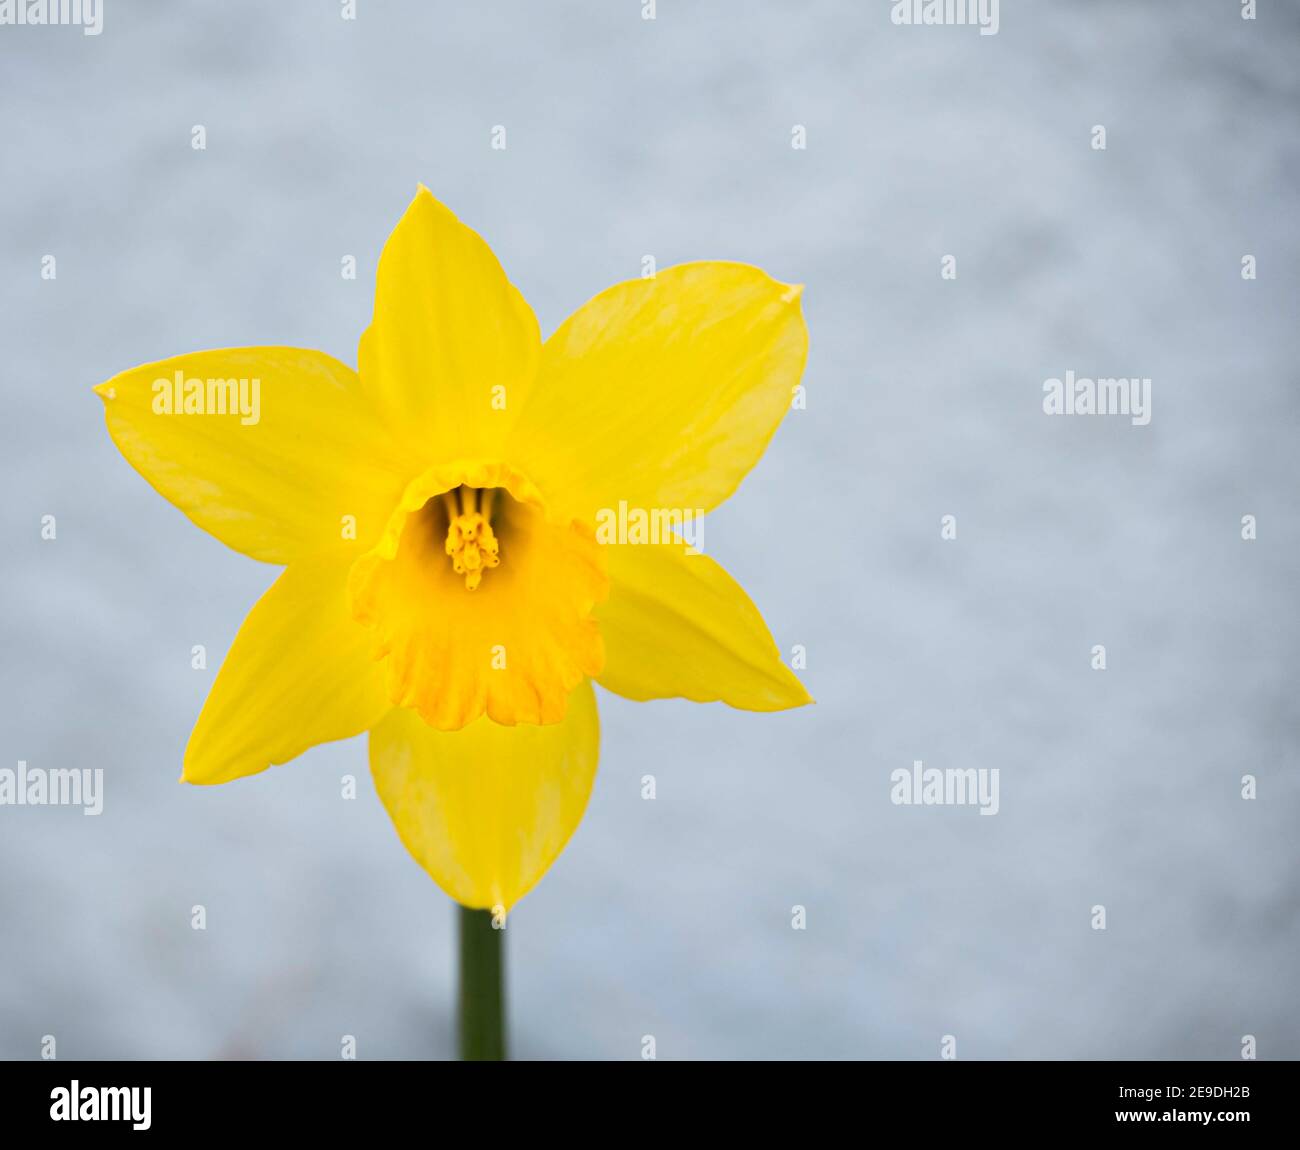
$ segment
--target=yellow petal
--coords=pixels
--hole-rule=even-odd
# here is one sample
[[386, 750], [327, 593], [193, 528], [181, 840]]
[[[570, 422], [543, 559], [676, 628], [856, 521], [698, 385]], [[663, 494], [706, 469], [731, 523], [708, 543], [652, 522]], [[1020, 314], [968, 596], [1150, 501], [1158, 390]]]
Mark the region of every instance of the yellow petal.
[[498, 459], [508, 420], [521, 409], [536, 372], [541, 344], [536, 318], [483, 239], [463, 224], [422, 186], [385, 244], [378, 267], [373, 319], [360, 342], [359, 369], [368, 393], [384, 414], [392, 433], [430, 465], [465, 457]]
[[252, 347], [198, 352], [148, 364], [120, 374], [95, 388], [104, 403], [108, 431], [124, 456], [153, 487], [203, 529], [247, 556], [276, 564], [378, 534], [403, 488], [403, 466], [395, 459], [352, 369], [321, 352], [283, 347]]
[[730, 495], [762, 453], [789, 406], [806, 359], [807, 335], [799, 303], [800, 288], [776, 282], [759, 269], [743, 264], [714, 262], [681, 265], [661, 271], [656, 277], [616, 284], [579, 309], [545, 343], [538, 382], [509, 439], [509, 459], [540, 487], [551, 504], [587, 517], [624, 499], [635, 508], [711, 509]]
[[389, 709], [381, 667], [371, 658], [369, 633], [351, 617], [346, 586], [351, 556], [333, 555], [299, 561], [289, 566], [253, 608], [240, 629], [206, 701], [186, 749], [183, 780], [196, 784], [222, 783], [287, 762], [315, 744], [351, 737], [373, 726]]
[[414, 711], [396, 708], [370, 732], [370, 761], [378, 792], [406, 848], [448, 895], [469, 908], [511, 907], [535, 885], [556, 858], [580, 822], [592, 788], [598, 760], [599, 728], [594, 691], [586, 680], [572, 694], [564, 721], [546, 726], [502, 726], [485, 717], [456, 732], [439, 731], [426, 725]]
[[761, 615], [741, 587], [714, 561], [704, 554], [688, 555], [681, 544], [606, 545], [611, 593], [595, 613], [605, 645], [606, 663], [598, 682], [607, 689], [635, 701], [676, 696], [699, 702], [720, 701], [744, 710], [775, 711], [803, 705], [813, 701], [791, 670], [785, 665]]

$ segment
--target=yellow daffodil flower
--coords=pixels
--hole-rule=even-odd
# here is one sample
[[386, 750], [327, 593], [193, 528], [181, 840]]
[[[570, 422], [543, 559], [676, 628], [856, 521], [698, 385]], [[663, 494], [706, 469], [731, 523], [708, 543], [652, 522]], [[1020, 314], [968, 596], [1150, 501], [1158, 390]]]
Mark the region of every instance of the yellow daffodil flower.
[[607, 289], [578, 310], [544, 343], [534, 314], [483, 240], [422, 187], [383, 248], [371, 323], [360, 340], [358, 372], [321, 352], [278, 346], [205, 351], [147, 364], [100, 384], [109, 434], [134, 469], [197, 525], [248, 557], [285, 568], [243, 622], [183, 754], [185, 782], [219, 784], [287, 762], [314, 745], [367, 732], [376, 788], [406, 848], [448, 894], [467, 907], [511, 907], [540, 879], [575, 830], [587, 803], [597, 765], [599, 732], [592, 681], [631, 700], [677, 697], [769, 712], [810, 702], [747, 596], [719, 565], [670, 534], [649, 541], [601, 540], [596, 525], [615, 508], [706, 513], [727, 498], [759, 458], [790, 403], [808, 351], [799, 291], [748, 265], [718, 262], [689, 263]]

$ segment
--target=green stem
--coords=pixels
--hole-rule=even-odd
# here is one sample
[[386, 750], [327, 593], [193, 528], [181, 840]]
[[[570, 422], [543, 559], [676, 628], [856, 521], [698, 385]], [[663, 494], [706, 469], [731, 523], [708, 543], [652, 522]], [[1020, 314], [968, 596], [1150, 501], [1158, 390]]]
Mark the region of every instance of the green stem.
[[500, 1061], [506, 1059], [504, 992], [504, 930], [494, 929], [492, 912], [485, 910], [474, 910], [459, 906], [458, 910], [460, 943], [460, 1011], [459, 1018], [461, 1059], [467, 1061]]

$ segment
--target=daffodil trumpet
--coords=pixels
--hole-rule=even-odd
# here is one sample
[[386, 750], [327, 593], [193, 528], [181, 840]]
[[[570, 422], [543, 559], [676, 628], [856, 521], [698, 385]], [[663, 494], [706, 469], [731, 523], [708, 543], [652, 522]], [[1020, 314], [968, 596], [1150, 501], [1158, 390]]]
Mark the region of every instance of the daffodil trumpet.
[[[799, 384], [808, 348], [798, 289], [739, 262], [691, 262], [616, 285], [591, 298], [543, 342], [534, 314], [482, 238], [421, 187], [389, 238], [379, 260], [372, 320], [360, 338], [357, 370], [319, 351], [267, 345], [198, 352], [136, 367], [98, 385], [109, 433], [132, 467], [196, 524], [246, 556], [284, 568], [247, 616], [219, 671], [184, 751], [182, 779], [200, 785], [230, 782], [289, 761], [313, 746], [368, 732], [371, 776], [402, 843], [439, 886], [458, 903], [503, 918], [555, 862], [583, 816], [595, 777], [599, 736], [594, 683], [634, 701], [673, 697], [774, 712], [811, 702], [751, 601], [719, 564], [671, 527], [674, 508], [701, 517], [732, 495], [775, 433]], [[667, 516], [667, 532], [620, 532], [630, 508]]]

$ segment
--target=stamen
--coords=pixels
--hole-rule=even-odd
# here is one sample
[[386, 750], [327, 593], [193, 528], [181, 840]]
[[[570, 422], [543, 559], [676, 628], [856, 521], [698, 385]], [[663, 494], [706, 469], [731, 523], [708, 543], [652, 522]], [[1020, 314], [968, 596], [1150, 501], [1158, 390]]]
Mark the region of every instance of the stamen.
[[477, 509], [479, 491], [463, 485], [459, 490], [460, 500], [460, 513], [455, 512], [456, 502], [450, 491], [444, 494], [444, 502], [448, 510], [449, 520], [445, 549], [457, 574], [464, 574], [467, 589], [473, 591], [479, 586], [485, 569], [493, 568], [499, 565], [499, 543], [492, 530], [489, 520], [494, 501], [494, 489], [485, 489], [482, 493], [482, 510]]

